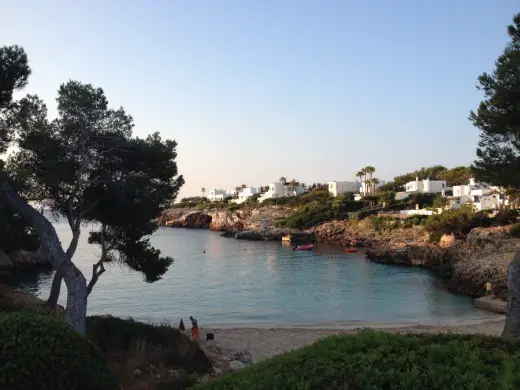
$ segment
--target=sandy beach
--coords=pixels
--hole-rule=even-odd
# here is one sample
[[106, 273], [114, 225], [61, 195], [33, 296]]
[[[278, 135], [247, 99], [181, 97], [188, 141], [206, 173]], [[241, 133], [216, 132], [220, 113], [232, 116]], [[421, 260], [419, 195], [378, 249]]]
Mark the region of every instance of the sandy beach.
[[[496, 316], [496, 318], [487, 320], [465, 321], [447, 326], [443, 325], [399, 324], [360, 324], [345, 326], [340, 325], [306, 326], [276, 326], [249, 327], [201, 328], [201, 345], [211, 358], [215, 361], [216, 365], [225, 369], [226, 363], [233, 359], [236, 353], [243, 350], [249, 350], [254, 362], [258, 362], [272, 356], [303, 347], [328, 336], [338, 334], [351, 334], [356, 332], [361, 328], [369, 328], [399, 334], [437, 333], [482, 334], [497, 336], [501, 334], [504, 324], [505, 316]], [[210, 332], [214, 333], [214, 341], [205, 341], [205, 334]]]

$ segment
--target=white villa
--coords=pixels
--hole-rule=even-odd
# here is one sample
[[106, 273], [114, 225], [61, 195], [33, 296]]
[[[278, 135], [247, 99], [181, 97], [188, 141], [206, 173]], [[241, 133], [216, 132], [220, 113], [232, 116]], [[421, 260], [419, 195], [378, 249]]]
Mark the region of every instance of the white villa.
[[486, 183], [482, 183], [476, 182], [474, 178], [471, 178], [468, 185], [453, 186], [453, 196], [450, 197], [450, 204], [451, 208], [456, 209], [460, 208], [463, 204], [472, 204], [477, 211], [498, 209], [503, 206], [505, 206], [509, 203], [506, 197], [502, 192], [504, 192], [498, 187], [492, 186]]
[[281, 182], [274, 182], [269, 185], [269, 190], [261, 195], [258, 200], [262, 202], [267, 199], [279, 198], [287, 196], [295, 196], [303, 194], [306, 191], [303, 185], [299, 184], [293, 188], [291, 186], [285, 185]]
[[244, 202], [248, 199], [257, 194], [260, 194], [260, 188], [256, 187], [246, 187], [241, 190], [238, 194], [238, 199], [233, 200], [235, 203], [240, 204]]
[[353, 182], [344, 181], [342, 182], [333, 181], [328, 183], [329, 192], [332, 196], [336, 197], [341, 194], [350, 192], [353, 193], [359, 193], [361, 190], [362, 183], [357, 181]]
[[415, 181], [411, 181], [405, 184], [405, 192], [408, 193], [420, 192], [421, 193], [440, 193], [444, 194], [444, 193], [447, 188], [447, 182], [443, 180], [429, 180], [431, 179], [420, 180], [417, 176]]
[[208, 200], [215, 202], [216, 201], [222, 201], [227, 198], [229, 198], [233, 196], [233, 194], [226, 190], [220, 189], [210, 189], [208, 197], [207, 195]]

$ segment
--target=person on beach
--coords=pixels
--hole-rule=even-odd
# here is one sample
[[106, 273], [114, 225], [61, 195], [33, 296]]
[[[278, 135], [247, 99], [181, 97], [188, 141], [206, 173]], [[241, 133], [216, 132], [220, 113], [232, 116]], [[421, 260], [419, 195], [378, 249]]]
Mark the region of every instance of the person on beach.
[[489, 281], [485, 283], [485, 291], [486, 291], [485, 295], [486, 297], [494, 295], [493, 294], [493, 286]]
[[200, 336], [198, 324], [197, 320], [191, 316], [190, 315], [190, 320], [192, 324], [191, 332], [192, 338], [194, 341], [199, 342]]
[[183, 332], [185, 331], [185, 327], [182, 317], [179, 324], [179, 330]]

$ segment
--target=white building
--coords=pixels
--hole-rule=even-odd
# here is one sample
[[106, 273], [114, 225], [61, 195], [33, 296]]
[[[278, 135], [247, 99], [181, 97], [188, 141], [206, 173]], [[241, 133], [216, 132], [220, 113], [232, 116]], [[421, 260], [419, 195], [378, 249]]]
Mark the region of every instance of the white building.
[[303, 185], [299, 184], [293, 188], [293, 187], [289, 185], [285, 185], [280, 182], [274, 182], [269, 185], [269, 190], [261, 195], [258, 200], [262, 202], [267, 199], [279, 198], [287, 196], [295, 196], [303, 194], [306, 191]]
[[453, 195], [450, 199], [450, 204], [451, 208], [458, 209], [465, 204], [470, 204], [475, 207], [476, 211], [487, 210], [493, 210], [498, 209], [509, 204], [508, 200], [500, 187], [492, 186], [486, 183], [476, 182], [474, 178], [470, 178], [469, 184], [465, 185], [453, 186]]
[[352, 182], [345, 181], [341, 182], [333, 181], [328, 183], [329, 192], [332, 196], [336, 197], [341, 194], [350, 192], [353, 193], [359, 193], [361, 189], [361, 182], [356, 181]]
[[460, 209], [463, 205], [468, 204], [473, 205], [476, 211], [489, 210], [496, 210], [508, 205], [509, 203], [505, 195], [501, 194], [487, 194], [482, 196], [474, 195], [466, 195], [450, 199], [450, 207], [453, 209]]
[[234, 200], [235, 203], [240, 204], [244, 202], [248, 199], [257, 194], [260, 194], [260, 188], [256, 187], [247, 187], [243, 189], [238, 193], [238, 198]]
[[216, 201], [221, 201], [227, 198], [229, 198], [233, 196], [233, 194], [228, 192], [227, 190], [219, 189], [211, 189], [207, 198], [211, 201], [215, 202]]
[[447, 182], [443, 180], [431, 180], [429, 179], [421, 180], [417, 177], [415, 181], [411, 181], [405, 184], [405, 191], [408, 193], [418, 192], [423, 193], [444, 193], [447, 188]]
[[473, 195], [474, 196], [481, 196], [493, 193], [493, 187], [486, 183], [482, 183], [476, 182], [474, 178], [471, 178], [468, 185], [453, 186], [453, 196], [456, 197]]

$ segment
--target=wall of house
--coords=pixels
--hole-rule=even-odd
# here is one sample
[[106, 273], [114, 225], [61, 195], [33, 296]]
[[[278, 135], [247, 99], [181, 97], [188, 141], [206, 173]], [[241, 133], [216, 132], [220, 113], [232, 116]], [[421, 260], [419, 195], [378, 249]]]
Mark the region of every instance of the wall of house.
[[335, 197], [341, 194], [349, 192], [356, 193], [360, 192], [361, 183], [356, 181], [357, 182], [347, 182], [349, 181], [339, 182], [335, 181], [333, 182], [329, 182], [329, 193], [333, 196]]

